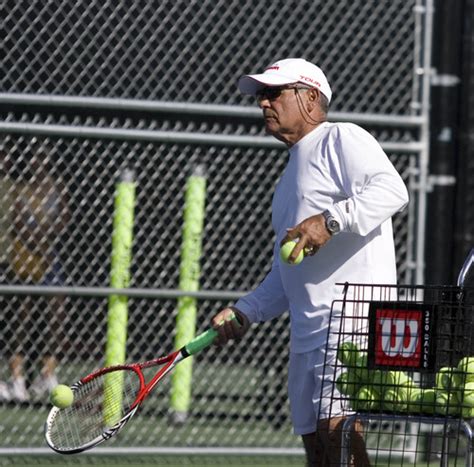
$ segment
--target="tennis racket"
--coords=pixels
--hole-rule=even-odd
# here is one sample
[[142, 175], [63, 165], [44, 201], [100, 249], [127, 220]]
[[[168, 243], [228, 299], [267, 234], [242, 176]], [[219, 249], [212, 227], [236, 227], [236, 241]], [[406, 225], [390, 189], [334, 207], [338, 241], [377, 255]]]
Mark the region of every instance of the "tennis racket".
[[[77, 382], [71, 386], [74, 396], [74, 401], [72, 405], [62, 409], [53, 407], [50, 411], [45, 424], [45, 438], [47, 443], [54, 451], [64, 454], [73, 454], [82, 452], [98, 445], [119, 433], [137, 411], [143, 402], [161, 379], [165, 377], [179, 362], [211, 345], [217, 335], [217, 330], [210, 329], [196, 337], [185, 346], [167, 356], [140, 363], [111, 366], [97, 370]], [[154, 366], [161, 366], [150, 380], [146, 384], [143, 370]]]

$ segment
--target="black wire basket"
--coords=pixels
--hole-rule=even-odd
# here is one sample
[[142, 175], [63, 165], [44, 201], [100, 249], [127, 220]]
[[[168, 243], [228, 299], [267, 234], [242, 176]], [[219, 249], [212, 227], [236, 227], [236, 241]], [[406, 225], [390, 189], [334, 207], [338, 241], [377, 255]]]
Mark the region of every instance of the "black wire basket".
[[474, 290], [461, 282], [459, 286], [382, 285], [341, 283], [342, 297], [333, 301], [331, 308], [323, 379], [334, 381], [329, 403], [329, 412], [319, 416], [341, 420], [341, 452], [330, 465], [358, 465], [350, 446], [354, 438], [354, 428], [358, 423], [362, 427], [364, 443], [371, 465], [472, 465], [473, 438], [471, 424], [474, 419]]

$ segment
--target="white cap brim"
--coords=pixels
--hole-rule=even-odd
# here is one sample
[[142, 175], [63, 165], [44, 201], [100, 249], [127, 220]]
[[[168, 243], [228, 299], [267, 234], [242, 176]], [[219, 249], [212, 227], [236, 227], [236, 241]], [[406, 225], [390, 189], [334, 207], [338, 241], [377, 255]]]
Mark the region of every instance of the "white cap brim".
[[238, 85], [239, 89], [243, 94], [247, 94], [255, 96], [258, 91], [266, 86], [281, 86], [299, 83], [318, 89], [321, 93], [325, 95], [330, 103], [332, 95], [332, 91], [325, 75], [321, 69], [316, 65], [300, 58], [291, 58], [278, 61], [267, 67], [264, 73], [244, 75], [239, 79]]
[[285, 77], [280, 75], [268, 74], [256, 74], [254, 75], [245, 75], [240, 78], [238, 84], [239, 89], [241, 93], [255, 96], [257, 91], [262, 88], [266, 86], [277, 86], [291, 84], [298, 82], [293, 79]]

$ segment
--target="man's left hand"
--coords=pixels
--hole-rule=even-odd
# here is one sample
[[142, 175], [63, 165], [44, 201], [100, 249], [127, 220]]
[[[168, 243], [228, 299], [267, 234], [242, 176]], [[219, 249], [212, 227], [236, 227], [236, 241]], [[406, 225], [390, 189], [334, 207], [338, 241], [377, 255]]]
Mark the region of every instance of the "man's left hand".
[[331, 235], [327, 229], [324, 217], [321, 213], [310, 217], [302, 221], [302, 222], [291, 228], [287, 229], [287, 234], [282, 240], [281, 245], [291, 240], [296, 240], [297, 244], [293, 250], [289, 258], [293, 262], [303, 249], [305, 256], [311, 256], [317, 253], [317, 251], [329, 241], [331, 237]]

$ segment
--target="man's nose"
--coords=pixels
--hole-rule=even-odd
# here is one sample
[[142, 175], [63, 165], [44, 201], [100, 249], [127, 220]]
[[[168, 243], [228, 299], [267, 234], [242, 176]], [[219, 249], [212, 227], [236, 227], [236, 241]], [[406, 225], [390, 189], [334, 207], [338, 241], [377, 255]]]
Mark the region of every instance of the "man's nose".
[[266, 108], [270, 106], [270, 101], [269, 99], [265, 97], [262, 97], [257, 99], [257, 102], [260, 108]]

